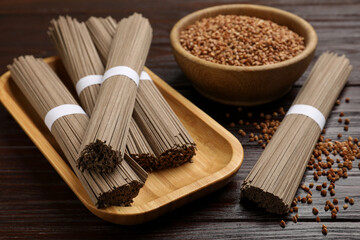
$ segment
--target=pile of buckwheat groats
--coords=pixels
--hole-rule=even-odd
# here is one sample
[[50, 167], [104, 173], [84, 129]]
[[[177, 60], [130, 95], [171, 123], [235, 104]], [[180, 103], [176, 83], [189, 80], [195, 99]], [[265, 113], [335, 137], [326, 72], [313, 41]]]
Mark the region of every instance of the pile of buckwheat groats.
[[207, 61], [226, 65], [241, 66], [258, 66], [276, 63], [290, 59], [294, 57], [303, 51], [305, 47], [303, 38], [285, 26], [281, 26], [269, 20], [265, 20], [255, 17], [232, 15], [219, 15], [215, 17], [204, 18], [187, 27], [186, 29], [180, 32], [180, 43], [184, 49], [193, 55]]

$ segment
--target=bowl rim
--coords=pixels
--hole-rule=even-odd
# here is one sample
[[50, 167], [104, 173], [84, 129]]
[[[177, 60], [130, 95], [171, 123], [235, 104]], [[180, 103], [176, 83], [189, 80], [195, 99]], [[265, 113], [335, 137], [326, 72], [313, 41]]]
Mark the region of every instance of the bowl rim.
[[[294, 14], [287, 11], [272, 7], [262, 5], [250, 4], [223, 4], [198, 10], [187, 15], [180, 19], [173, 27], [170, 33], [170, 40], [173, 50], [177, 52], [186, 58], [193, 62], [204, 65], [211, 68], [216, 68], [229, 71], [247, 71], [251, 72], [256, 71], [272, 70], [294, 64], [308, 57], [311, 53], [315, 51], [317, 44], [318, 40], [317, 35], [313, 27], [307, 21], [300, 17]], [[215, 11], [232, 9], [254, 9], [267, 12], [271, 11], [289, 18], [299, 23], [305, 30], [308, 34], [308, 43], [303, 51], [299, 54], [294, 57], [287, 60], [272, 64], [257, 66], [238, 66], [226, 65], [217, 63], [213, 63], [195, 56], [185, 50], [181, 45], [179, 39], [179, 33], [185, 22], [202, 15], [205, 13], [211, 13]]]

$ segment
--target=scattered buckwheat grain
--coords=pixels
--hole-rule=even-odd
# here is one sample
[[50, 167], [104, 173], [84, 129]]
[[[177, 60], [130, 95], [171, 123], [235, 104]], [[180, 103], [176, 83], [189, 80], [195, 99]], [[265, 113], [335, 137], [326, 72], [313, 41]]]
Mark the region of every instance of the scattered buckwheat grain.
[[280, 226], [283, 228], [285, 228], [286, 225], [284, 220], [281, 220], [280, 222]]

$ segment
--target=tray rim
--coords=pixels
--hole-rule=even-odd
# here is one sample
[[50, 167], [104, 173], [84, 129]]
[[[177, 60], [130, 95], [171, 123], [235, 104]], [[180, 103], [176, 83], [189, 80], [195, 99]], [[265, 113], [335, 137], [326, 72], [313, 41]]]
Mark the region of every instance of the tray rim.
[[[124, 225], [134, 225], [149, 221], [169, 211], [171, 211], [183, 205], [220, 188], [230, 181], [233, 176], [237, 173], [243, 162], [244, 154], [243, 148], [240, 142], [229, 132], [222, 126], [170, 86], [163, 80], [146, 67], [146, 71], [149, 73], [157, 87], [171, 96], [188, 110], [201, 119], [211, 128], [223, 136], [231, 146], [232, 154], [231, 160], [222, 168], [217, 171], [181, 188], [146, 203], [145, 205], [151, 205], [152, 202], [156, 201], [156, 206], [150, 207], [147, 211], [136, 206], [126, 207], [112, 207], [105, 209], [97, 209], [92, 203], [86, 192], [78, 179], [66, 162], [46, 139], [44, 135], [25, 113], [19, 105], [13, 101], [11, 97], [5, 90], [5, 85], [8, 81], [10, 76], [9, 70], [0, 77], [0, 101], [37, 147], [56, 171], [82, 203], [87, 208], [95, 215], [107, 221]], [[48, 63], [60, 61], [58, 56], [54, 56], [43, 59]], [[168, 196], [180, 192], [176, 198], [170, 197], [171, 201], [167, 200]], [[219, 175], [214, 179], [212, 178], [214, 174]], [[165, 208], [170, 205], [170, 210]], [[199, 187], [195, 183], [201, 183]], [[59, 162], [60, 166], [54, 163]], [[208, 188], [209, 191], [205, 192]]]

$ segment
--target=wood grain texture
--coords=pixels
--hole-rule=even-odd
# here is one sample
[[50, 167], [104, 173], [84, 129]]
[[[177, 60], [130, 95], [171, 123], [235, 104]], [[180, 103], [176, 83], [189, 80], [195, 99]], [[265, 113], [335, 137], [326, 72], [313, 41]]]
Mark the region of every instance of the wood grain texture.
[[[323, 239], [321, 232], [321, 224], [317, 224], [311, 210], [314, 206], [322, 209], [325, 199], [315, 192], [312, 205], [301, 204], [298, 224], [290, 223], [284, 230], [278, 225], [282, 217], [268, 214], [251, 204], [239, 203], [240, 185], [261, 154], [262, 149], [258, 144], [248, 142], [248, 137], [238, 136], [237, 131], [241, 126], [229, 127], [229, 122], [247, 118], [245, 113], [250, 110], [255, 116], [262, 111], [270, 113], [282, 106], [287, 110], [297, 94], [299, 88], [308, 75], [311, 66], [297, 82], [291, 92], [277, 101], [260, 107], [244, 108], [242, 112], [237, 112], [236, 107], [231, 107], [212, 102], [199, 95], [192, 87], [177, 65], [171, 52], [169, 34], [172, 27], [180, 18], [191, 12], [207, 7], [234, 2], [229, 0], [219, 2], [214, 0], [152, 1], [139, 0], [127, 1], [107, 1], [83, 0], [75, 1], [15, 0], [0, 2], [0, 32], [5, 33], [0, 39], [0, 72], [6, 72], [6, 65], [12, 62], [12, 58], [25, 54], [34, 54], [39, 57], [48, 57], [56, 54], [46, 34], [49, 21], [60, 14], [68, 14], [81, 20], [86, 20], [90, 15], [101, 16], [110, 15], [118, 19], [137, 11], [149, 18], [154, 30], [154, 38], [146, 65], [153, 71], [187, 98], [228, 129], [240, 140], [244, 147], [245, 155], [244, 163], [235, 177], [230, 183], [220, 190], [146, 224], [134, 227], [123, 227], [105, 222], [92, 214], [86, 209], [33, 144], [4, 107], [0, 106], [0, 196], [0, 239], [18, 238], [23, 239], [92, 239], [118, 237], [136, 239], [241, 239], [286, 238], [290, 239], [301, 238]], [[347, 85], [339, 98], [351, 97], [350, 103], [334, 107], [326, 126], [327, 132], [325, 136], [335, 138], [338, 132], [343, 133], [343, 139], [348, 136], [360, 137], [360, 14], [360, 2], [356, 0], [253, 0], [251, 4], [262, 4], [286, 10], [298, 15], [311, 23], [318, 35], [319, 41], [314, 61], [324, 51], [331, 50], [340, 54], [346, 54], [354, 67]], [[337, 216], [338, 220], [334, 221], [320, 209], [322, 220], [328, 227], [327, 239], [358, 239], [360, 235], [358, 228], [360, 219], [360, 172], [356, 163], [348, 178], [341, 181], [336, 184], [337, 198], [342, 199], [346, 194], [355, 197], [355, 204], [345, 211], [341, 211]], [[349, 132], [343, 132], [341, 125], [336, 122], [341, 111], [351, 120]], [[312, 172], [307, 171], [303, 179], [303, 183], [310, 183]], [[256, 130], [252, 127], [243, 127], [247, 132]], [[231, 113], [231, 119], [224, 117], [227, 112]]]

